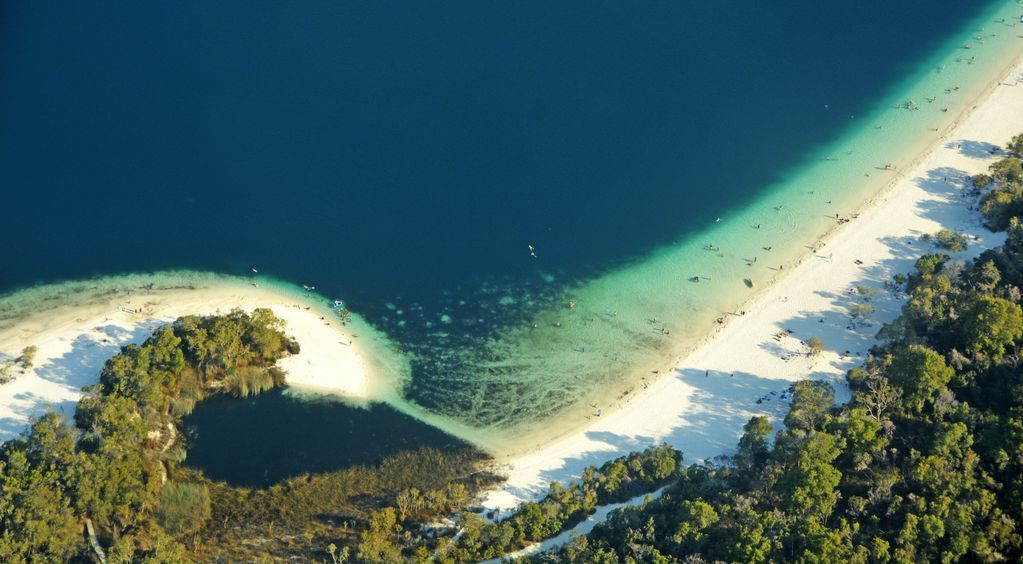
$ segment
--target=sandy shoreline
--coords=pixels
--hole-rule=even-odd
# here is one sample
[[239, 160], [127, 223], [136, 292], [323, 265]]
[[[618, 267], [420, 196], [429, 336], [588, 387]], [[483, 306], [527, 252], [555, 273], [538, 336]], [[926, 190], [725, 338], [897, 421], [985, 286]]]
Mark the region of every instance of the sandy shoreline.
[[[459, 376], [476, 395], [453, 391], [450, 395], [460, 398], [465, 420], [481, 419], [480, 446], [491, 452], [511, 459], [583, 431], [599, 408], [603, 416], [621, 407], [706, 343], [720, 328], [715, 319], [750, 308], [768, 288], [807, 258], [807, 248], [829, 237], [836, 228], [835, 213], [845, 218], [863, 210], [917, 163], [941, 137], [949, 135], [1005, 73], [1023, 45], [1014, 26], [999, 24], [1000, 13], [978, 18], [879, 96], [877, 102], [850, 115], [848, 125], [816, 145], [752, 198], [685, 224], [691, 232], [594, 277], [563, 287], [557, 299], [524, 323], [506, 325], [498, 338], [484, 345], [483, 360]], [[976, 39], [971, 51], [961, 47]]]
[[[732, 452], [747, 419], [754, 415], [783, 416], [788, 404], [781, 399], [792, 382], [808, 377], [828, 380], [836, 386], [840, 400], [847, 396], [843, 374], [862, 360], [882, 323], [897, 317], [904, 300], [883, 286], [894, 274], [909, 272], [916, 257], [935, 248], [918, 238], [948, 227], [976, 237], [969, 249], [955, 258], [967, 258], [1002, 242], [1004, 236], [989, 232], [980, 225], [979, 213], [968, 209], [974, 201], [965, 199], [963, 177], [985, 171], [997, 157], [987, 152], [1023, 130], [1023, 63], [1017, 58], [1008, 74], [1001, 74], [953, 127], [857, 212], [858, 218], [836, 228], [823, 241], [823, 248], [802, 258], [790, 271], [739, 308], [747, 313], [732, 318], [697, 348], [621, 406], [590, 419], [586, 426], [543, 447], [503, 460], [509, 479], [503, 489], [490, 493], [484, 505], [491, 508], [506, 508], [543, 494], [551, 481], [576, 479], [586, 467], [662, 441], [682, 450], [690, 462]], [[864, 285], [876, 291], [868, 300], [875, 309], [866, 325], [850, 329], [849, 307], [866, 301], [850, 289]], [[801, 342], [815, 335], [823, 339], [826, 351], [814, 360], [807, 357]], [[790, 328], [792, 337], [779, 337]]]
[[[63, 305], [57, 299], [43, 300], [35, 295], [35, 308], [21, 311], [23, 316], [0, 324], [0, 358], [16, 358], [24, 347], [31, 345], [38, 347], [33, 369], [23, 372], [17, 367], [12, 368], [13, 380], [0, 386], [0, 441], [16, 437], [31, 419], [52, 408], [70, 417], [81, 394], [81, 387], [96, 382], [104, 362], [126, 344], [141, 342], [158, 326], [184, 315], [226, 313], [236, 308], [248, 311], [258, 308], [269, 308], [286, 323], [285, 332], [300, 342], [301, 353], [281, 360], [279, 366], [287, 372], [287, 384], [295, 389], [334, 394], [357, 400], [365, 399], [371, 391], [356, 332], [343, 326], [319, 301], [303, 300], [276, 290], [252, 286], [243, 279], [193, 288], [139, 289], [137, 276], [133, 278], [131, 291], [109, 290]], [[152, 274], [153, 280], [161, 280], [161, 274]]]

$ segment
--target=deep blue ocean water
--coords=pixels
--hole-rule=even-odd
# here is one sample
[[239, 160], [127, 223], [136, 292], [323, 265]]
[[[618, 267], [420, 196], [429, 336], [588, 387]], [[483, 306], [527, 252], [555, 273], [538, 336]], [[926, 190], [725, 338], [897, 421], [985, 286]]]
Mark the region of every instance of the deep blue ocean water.
[[540, 268], [525, 250], [534, 243], [546, 269], [571, 277], [592, 274], [701, 227], [773, 180], [814, 146], [837, 136], [845, 124], [967, 19], [986, 6], [983, 2], [749, 2], [665, 2], [636, 7], [614, 2], [417, 4], [408, 2], [259, 2], [109, 3], [100, 8], [78, 2], [5, 3], [0, 10], [0, 185], [6, 210], [0, 292], [33, 283], [109, 273], [182, 267], [241, 273], [256, 264], [268, 273], [344, 297], [369, 318], [389, 300], [415, 300], [430, 307], [447, 292], [468, 292], [484, 283], [532, 283]]
[[[743, 0], [726, 2], [663, 2], [639, 7], [610, 2], [449, 4], [304, 2], [148, 3], [118, 2], [95, 6], [72, 2], [5, 3], [0, 9], [0, 189], [5, 207], [0, 292], [40, 282], [176, 267], [246, 275], [251, 268], [341, 299], [412, 354], [408, 397], [422, 405], [449, 414], [476, 410], [485, 422], [497, 419], [485, 388], [451, 399], [485, 361], [500, 365], [486, 339], [501, 337], [500, 328], [527, 323], [543, 306], [564, 301], [562, 290], [713, 225], [714, 218], [743, 205], [800, 165], [813, 151], [837, 138], [902, 80], [925, 69], [925, 60], [993, 4], [989, 2], [768, 2]], [[495, 306], [507, 296], [515, 296], [515, 308]]]

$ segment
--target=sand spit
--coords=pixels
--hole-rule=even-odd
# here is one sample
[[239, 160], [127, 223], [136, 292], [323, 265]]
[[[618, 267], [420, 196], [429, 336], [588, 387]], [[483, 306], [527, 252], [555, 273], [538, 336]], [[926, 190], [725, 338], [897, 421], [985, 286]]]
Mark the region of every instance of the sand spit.
[[51, 408], [71, 417], [83, 387], [96, 382], [103, 364], [125, 344], [142, 342], [155, 328], [181, 316], [226, 313], [237, 308], [250, 312], [257, 308], [269, 308], [286, 323], [285, 332], [298, 341], [302, 352], [281, 361], [289, 385], [297, 390], [334, 394], [355, 400], [367, 400], [373, 391], [356, 330], [361, 321], [355, 320], [345, 328], [323, 300], [311, 294], [307, 297], [245, 279], [193, 273], [154, 273], [38, 287], [0, 298], [0, 353], [6, 365], [12, 362], [26, 346], [38, 347], [32, 368], [27, 371], [16, 365], [8, 369], [12, 380], [0, 386], [0, 440], [12, 439], [22, 431], [31, 418]]

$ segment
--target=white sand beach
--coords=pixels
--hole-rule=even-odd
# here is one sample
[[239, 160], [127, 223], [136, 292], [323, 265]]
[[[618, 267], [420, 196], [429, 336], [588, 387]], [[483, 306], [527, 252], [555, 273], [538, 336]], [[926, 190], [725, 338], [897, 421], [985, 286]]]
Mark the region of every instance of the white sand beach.
[[31, 419], [51, 408], [72, 417], [82, 387], [97, 382], [104, 363], [124, 345], [143, 341], [158, 326], [185, 315], [205, 315], [228, 312], [236, 308], [248, 311], [258, 308], [269, 308], [286, 323], [285, 332], [297, 340], [301, 348], [300, 353], [281, 360], [279, 366], [287, 372], [286, 381], [290, 387], [362, 400], [368, 394], [367, 371], [359, 350], [358, 336], [342, 326], [336, 317], [327, 317], [322, 307], [304, 303], [294, 297], [273, 290], [247, 286], [243, 282], [190, 289], [181, 288], [113, 293], [86, 302], [67, 306], [43, 306], [14, 323], [0, 327], [0, 351], [8, 360], [17, 357], [25, 346], [38, 347], [32, 369], [25, 371], [15, 365], [10, 370], [13, 380], [0, 386], [0, 441], [16, 437]]
[[[861, 363], [882, 324], [898, 316], [905, 297], [885, 285], [896, 274], [908, 274], [918, 256], [937, 248], [920, 238], [946, 227], [970, 235], [970, 247], [953, 258], [963, 261], [1003, 242], [1005, 235], [992, 233], [981, 226], [979, 212], [970, 209], [977, 199], [967, 196], [965, 176], [980, 173], [1003, 155], [989, 152], [1023, 130], [1023, 64], [1015, 63], [1009, 75], [1001, 77], [966, 116], [862, 210], [857, 217], [836, 230], [789, 273], [737, 312], [725, 314], [725, 326], [689, 356], [659, 371], [662, 376], [623, 406], [595, 406], [587, 427], [536, 450], [501, 462], [509, 481], [486, 498], [484, 507], [503, 510], [545, 494], [550, 482], [577, 479], [584, 468], [663, 441], [683, 451], [688, 463], [732, 453], [748, 418], [765, 414], [778, 423], [787, 411], [786, 391], [793, 382], [808, 378], [826, 380], [835, 386], [839, 402], [849, 398], [843, 377], [849, 369]], [[852, 322], [848, 308], [866, 302], [875, 309], [864, 322]], [[811, 359], [803, 342], [814, 336], [824, 340], [824, 353]], [[855, 289], [860, 286], [873, 289], [873, 296], [860, 295]], [[590, 519], [580, 531], [588, 530], [596, 522]], [[938, 135], [923, 130], [920, 135]]]

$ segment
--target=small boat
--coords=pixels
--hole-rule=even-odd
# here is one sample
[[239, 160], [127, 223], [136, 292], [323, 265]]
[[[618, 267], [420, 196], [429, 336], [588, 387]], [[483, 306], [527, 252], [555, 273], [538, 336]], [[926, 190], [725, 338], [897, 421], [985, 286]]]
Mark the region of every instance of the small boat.
[[699, 276], [692, 276], [694, 277], [690, 277], [689, 280], [691, 282], [699, 282], [700, 280]]
[[334, 308], [340, 308], [344, 307], [343, 301], [341, 300], [335, 300], [332, 302]]
[[754, 284], [753, 280], [749, 278], [745, 278], [744, 281], [745, 285], [750, 288], [753, 288], [755, 284]]

